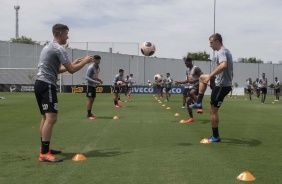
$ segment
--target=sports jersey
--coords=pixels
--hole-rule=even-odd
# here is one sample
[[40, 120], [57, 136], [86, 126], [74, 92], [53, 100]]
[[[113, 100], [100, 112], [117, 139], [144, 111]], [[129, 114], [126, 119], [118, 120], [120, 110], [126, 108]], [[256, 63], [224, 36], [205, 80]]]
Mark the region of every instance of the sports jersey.
[[119, 74], [117, 74], [114, 78], [114, 80], [112, 86], [115, 87], [119, 87], [119, 85], [117, 85], [118, 80], [119, 81], [121, 81], [125, 82], [124, 79], [124, 77]]
[[247, 89], [251, 89], [251, 85], [249, 79], [246, 83], [246, 87]]
[[[188, 79], [194, 79], [192, 78], [197, 79], [200, 77], [195, 71], [195, 69], [198, 67], [194, 65], [191, 69], [189, 67], [186, 71], [186, 77], [187, 75]], [[190, 88], [194, 86], [194, 85], [200, 83], [198, 82], [192, 84], [190, 83], [185, 83], [187, 84], [183, 87], [187, 88]]]
[[[171, 88], [173, 80], [173, 78], [169, 77], [168, 76], [165, 83], [165, 87], [167, 88]], [[166, 82], [169, 82], [168, 85]]]
[[134, 82], [131, 80], [134, 78], [130, 77], [128, 78], [128, 82], [129, 82], [127, 86], [129, 87], [133, 87], [132, 86]]
[[87, 70], [86, 77], [85, 76], [86, 80], [86, 85], [96, 87], [96, 86], [95, 82], [98, 81], [100, 82], [101, 81], [98, 77], [99, 73], [100, 73], [100, 69], [99, 65], [97, 65], [94, 63], [90, 65]]
[[215, 84], [217, 86], [223, 87], [226, 86], [232, 86], [233, 74], [233, 64], [232, 55], [230, 51], [224, 47], [222, 46], [220, 50], [217, 53], [218, 57], [216, 59], [217, 65], [218, 65], [224, 61], [227, 62], [227, 68], [220, 73], [216, 75]]
[[54, 41], [52, 41], [42, 49], [39, 60], [38, 67], [38, 71], [37, 75], [36, 80], [44, 81], [45, 82], [56, 86], [57, 81], [57, 77], [59, 70], [60, 65], [62, 65], [68, 62], [70, 62], [68, 58], [67, 53], [64, 47], [59, 44], [58, 42]]
[[274, 81], [274, 88], [276, 89], [280, 89], [280, 81], [278, 80], [276, 81]]
[[[266, 88], [267, 86], [267, 78], [265, 78], [261, 77], [259, 80], [259, 84], [261, 88]], [[262, 83], [266, 82], [265, 83], [265, 84]]]

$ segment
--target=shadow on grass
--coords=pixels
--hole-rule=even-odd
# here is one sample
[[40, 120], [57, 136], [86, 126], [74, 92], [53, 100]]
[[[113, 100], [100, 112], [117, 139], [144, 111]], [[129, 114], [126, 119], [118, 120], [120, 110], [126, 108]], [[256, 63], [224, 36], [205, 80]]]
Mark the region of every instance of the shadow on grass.
[[[199, 123], [204, 124], [210, 123], [210, 119], [203, 119], [199, 120]], [[197, 120], [196, 119], [196, 121], [197, 121]]]
[[99, 116], [95, 119], [113, 119], [113, 117], [109, 117], [103, 116], [105, 117], [101, 116], [102, 117]]
[[258, 140], [252, 139], [243, 139], [245, 138], [237, 139], [223, 138], [221, 141], [221, 143], [230, 144], [228, 145], [243, 146], [257, 146], [261, 144], [262, 142]]
[[194, 144], [188, 143], [180, 143], [177, 145], [184, 146], [192, 146]]
[[[118, 156], [120, 155], [132, 153], [132, 151], [130, 152], [126, 152], [116, 151], [121, 148], [116, 148], [118, 149], [102, 150], [94, 150], [87, 152], [83, 153], [82, 151], [82, 153], [86, 158], [93, 157], [109, 157]], [[70, 160], [78, 153], [62, 153], [63, 156], [65, 156], [65, 160]]]

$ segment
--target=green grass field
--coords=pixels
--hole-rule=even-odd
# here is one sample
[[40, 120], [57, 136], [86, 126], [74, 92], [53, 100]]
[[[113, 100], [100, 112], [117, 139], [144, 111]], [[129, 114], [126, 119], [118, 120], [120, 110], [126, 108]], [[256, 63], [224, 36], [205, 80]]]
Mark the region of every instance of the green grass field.
[[[33, 93], [0, 93], [0, 96], [5, 96], [6, 100], [0, 100], [0, 138], [1, 142], [0, 157], [0, 184], [29, 183], [41, 184], [46, 183], [68, 184], [73, 183], [106, 183], [125, 184], [129, 183], [138, 184], [149, 183], [174, 184], [221, 184], [244, 183], [236, 179], [238, 175], [244, 171], [248, 171], [257, 178], [253, 183], [270, 184], [281, 183], [282, 155], [281, 143], [282, 137], [282, 123], [281, 119], [282, 107], [281, 102], [271, 103], [275, 97], [268, 96], [264, 105], [260, 104], [260, 100], [255, 99], [252, 103], [244, 97], [226, 98], [220, 110], [220, 135], [222, 139], [221, 143], [203, 144], [199, 143], [201, 139], [210, 136], [212, 132], [209, 119], [209, 96], [205, 96], [204, 107], [204, 114], [199, 115], [194, 111], [195, 123], [179, 124], [180, 119], [188, 119], [187, 111], [181, 109], [181, 95], [172, 95], [170, 102], [166, 103], [172, 110], [167, 110], [151, 95], [133, 95], [133, 99], [126, 99], [126, 108], [114, 109], [111, 94], [97, 94], [93, 109], [97, 119], [93, 121], [86, 119], [86, 99], [85, 94], [59, 94], [59, 116], [58, 121], [54, 128], [50, 147], [64, 151], [57, 157], [64, 158], [64, 163], [42, 163], [38, 162], [40, 142], [39, 133], [39, 122], [41, 117]], [[72, 157], [77, 153], [81, 153], [88, 159], [84, 161], [72, 161]], [[120, 120], [113, 120], [113, 116], [119, 116]], [[173, 115], [179, 113], [179, 118]], [[124, 94], [121, 99], [125, 99]]]

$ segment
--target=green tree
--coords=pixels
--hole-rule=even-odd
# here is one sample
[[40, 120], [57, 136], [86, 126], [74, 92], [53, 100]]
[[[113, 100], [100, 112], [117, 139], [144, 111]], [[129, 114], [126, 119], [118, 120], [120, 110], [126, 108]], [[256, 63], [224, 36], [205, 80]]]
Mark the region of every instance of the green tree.
[[209, 55], [206, 51], [202, 52], [193, 52], [195, 53], [191, 52], [188, 52], [186, 57], [188, 57], [192, 59], [192, 60], [201, 61], [211, 61], [210, 57], [210, 53]]
[[264, 62], [260, 59], [256, 59], [256, 57], [252, 57], [248, 58], [240, 58], [238, 61], [238, 62], [243, 63], [262, 63]]
[[22, 43], [26, 44], [39, 45], [39, 43], [35, 41], [34, 41], [30, 38], [24, 37], [26, 36], [22, 36], [19, 38], [12, 38], [9, 40], [13, 43]]

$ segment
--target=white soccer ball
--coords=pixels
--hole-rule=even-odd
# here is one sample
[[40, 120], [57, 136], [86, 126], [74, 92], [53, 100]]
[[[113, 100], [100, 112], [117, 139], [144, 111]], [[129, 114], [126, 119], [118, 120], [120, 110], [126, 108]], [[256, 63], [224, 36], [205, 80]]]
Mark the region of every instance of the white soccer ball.
[[155, 52], [156, 48], [154, 44], [152, 42], [148, 41], [144, 42], [141, 46], [141, 53], [146, 56], [152, 56]]
[[154, 80], [157, 84], [158, 83], [162, 82], [163, 76], [159, 74], [157, 74], [154, 76]]

